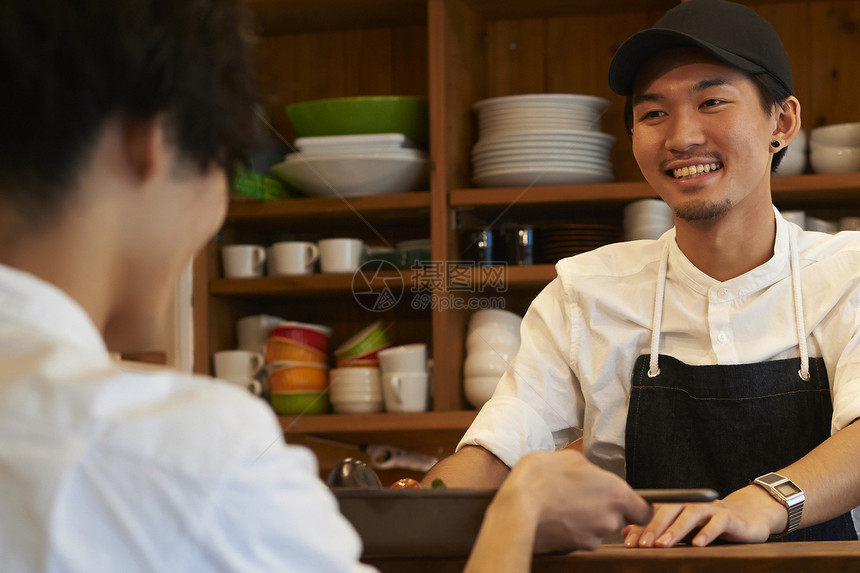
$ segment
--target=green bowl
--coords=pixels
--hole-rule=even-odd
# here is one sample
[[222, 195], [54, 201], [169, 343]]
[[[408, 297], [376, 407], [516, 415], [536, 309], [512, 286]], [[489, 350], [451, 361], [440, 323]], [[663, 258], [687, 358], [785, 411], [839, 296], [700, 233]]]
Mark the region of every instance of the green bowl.
[[298, 137], [387, 133], [401, 133], [417, 144], [426, 144], [428, 139], [429, 123], [428, 99], [424, 97], [410, 96], [375, 96], [365, 97], [336, 98], [310, 101], [293, 104], [286, 106], [286, 112]]
[[330, 408], [330, 404], [328, 392], [324, 390], [321, 394], [317, 392], [294, 392], [272, 393], [270, 397], [270, 402], [275, 412], [280, 415], [297, 415], [301, 414], [305, 415], [324, 414], [329, 412]]
[[376, 349], [386, 346], [392, 342], [388, 332], [388, 327], [381, 321], [376, 321], [360, 331], [335, 350], [334, 354], [338, 359], [349, 358], [369, 353]]

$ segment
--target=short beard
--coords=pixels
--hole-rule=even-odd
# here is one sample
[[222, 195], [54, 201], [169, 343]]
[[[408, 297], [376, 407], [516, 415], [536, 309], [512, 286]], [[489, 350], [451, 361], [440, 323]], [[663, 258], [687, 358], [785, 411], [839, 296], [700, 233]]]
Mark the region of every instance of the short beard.
[[689, 205], [682, 206], [675, 209], [675, 215], [680, 219], [687, 221], [700, 221], [711, 220], [720, 218], [729, 212], [732, 207], [731, 200], [727, 199], [721, 203], [715, 203], [705, 202]]

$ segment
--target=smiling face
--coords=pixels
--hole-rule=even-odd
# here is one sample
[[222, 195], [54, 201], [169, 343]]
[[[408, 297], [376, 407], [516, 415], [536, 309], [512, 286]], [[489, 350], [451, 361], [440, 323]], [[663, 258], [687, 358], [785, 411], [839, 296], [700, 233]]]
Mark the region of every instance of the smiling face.
[[763, 111], [757, 86], [746, 74], [695, 49], [685, 49], [665, 53], [653, 59], [639, 75], [632, 98], [633, 107], [632, 140], [634, 155], [646, 180], [682, 221], [719, 221], [742, 206], [770, 210], [770, 166], [774, 149], [771, 144], [779, 130], [778, 114]]

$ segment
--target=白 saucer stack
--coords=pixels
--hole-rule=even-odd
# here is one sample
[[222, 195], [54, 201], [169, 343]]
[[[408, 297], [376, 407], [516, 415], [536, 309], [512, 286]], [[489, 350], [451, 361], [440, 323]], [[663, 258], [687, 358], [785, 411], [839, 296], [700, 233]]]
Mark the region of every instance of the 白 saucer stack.
[[493, 98], [479, 101], [473, 105], [478, 117], [479, 137], [472, 151], [473, 183], [482, 187], [592, 183], [610, 182], [615, 179], [609, 153], [616, 137], [601, 131], [601, 116], [610, 101], [596, 96], [575, 94], [528, 94]]

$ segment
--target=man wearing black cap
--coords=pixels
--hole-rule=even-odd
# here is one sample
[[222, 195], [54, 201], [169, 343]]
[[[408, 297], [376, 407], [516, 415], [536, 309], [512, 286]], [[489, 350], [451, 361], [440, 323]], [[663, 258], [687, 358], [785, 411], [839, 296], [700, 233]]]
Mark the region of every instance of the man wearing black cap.
[[442, 475], [450, 485], [493, 485], [522, 454], [537, 449], [559, 449], [582, 436], [584, 453], [594, 462], [623, 476], [635, 488], [709, 487], [718, 490], [721, 500], [710, 504], [662, 505], [647, 526], [628, 526], [624, 531], [626, 546], [669, 547], [688, 537], [696, 545], [706, 545], [718, 538], [736, 542], [858, 539], [850, 511], [860, 504], [860, 463], [854, 453], [860, 442], [860, 368], [858, 304], [860, 300], [860, 235], [808, 233], [784, 220], [772, 204], [770, 177], [800, 127], [800, 104], [794, 96], [788, 56], [772, 26], [747, 7], [722, 0], [691, 0], [672, 9], [651, 28], [635, 35], [619, 48], [608, 72], [611, 89], [627, 98], [625, 116], [636, 159], [648, 183], [675, 212], [675, 227], [659, 239], [613, 245], [559, 262], [558, 277], [537, 297], [523, 320], [521, 349], [453, 456], [428, 474], [428, 480]]

